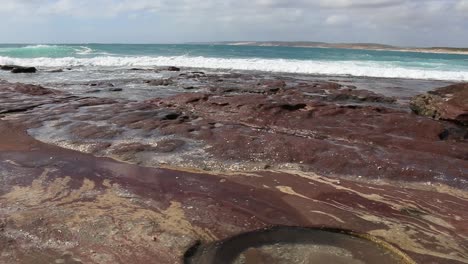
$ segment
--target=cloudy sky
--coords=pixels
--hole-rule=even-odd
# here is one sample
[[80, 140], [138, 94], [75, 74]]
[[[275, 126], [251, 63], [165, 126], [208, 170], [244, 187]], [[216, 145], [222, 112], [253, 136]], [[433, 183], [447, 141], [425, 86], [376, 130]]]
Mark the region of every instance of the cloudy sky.
[[371, 42], [411, 46], [449, 46], [468, 47], [468, 0], [0, 0], [0, 43], [170, 43], [233, 40], [279, 40], [288, 41], [301, 40], [333, 42]]

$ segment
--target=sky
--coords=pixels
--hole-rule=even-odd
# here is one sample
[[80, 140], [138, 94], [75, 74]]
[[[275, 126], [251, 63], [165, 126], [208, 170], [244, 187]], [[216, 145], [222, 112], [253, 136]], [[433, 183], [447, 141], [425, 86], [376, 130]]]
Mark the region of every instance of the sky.
[[439, 46], [468, 47], [468, 0], [0, 0], [0, 43], [172, 43], [226, 41], [318, 41], [338, 43], [378, 43], [405, 46]]

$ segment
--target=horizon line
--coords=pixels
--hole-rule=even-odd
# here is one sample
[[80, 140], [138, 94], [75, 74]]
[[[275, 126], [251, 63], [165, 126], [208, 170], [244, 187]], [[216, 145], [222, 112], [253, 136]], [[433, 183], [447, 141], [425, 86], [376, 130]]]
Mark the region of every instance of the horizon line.
[[272, 40], [268, 41], [246, 40], [221, 40], [219, 41], [199, 41], [177, 42], [108, 42], [0, 42], [0, 45], [185, 45], [205, 45], [237, 43], [246, 43], [251, 42], [252, 44], [259, 43], [288, 43], [286, 44], [303, 43], [328, 44], [335, 45], [377, 45], [386, 46], [394, 48], [410, 48], [414, 49], [421, 48], [425, 49], [430, 48], [438, 48], [461, 49], [467, 49], [468, 47], [444, 46], [403, 46], [391, 44], [386, 44], [375, 42], [331, 42], [302, 40], [292, 41]]

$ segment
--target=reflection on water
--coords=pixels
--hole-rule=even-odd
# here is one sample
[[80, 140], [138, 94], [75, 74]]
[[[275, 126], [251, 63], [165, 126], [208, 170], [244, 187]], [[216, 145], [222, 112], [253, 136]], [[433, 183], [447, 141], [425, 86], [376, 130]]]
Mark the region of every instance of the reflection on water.
[[351, 232], [336, 230], [315, 229], [296, 227], [277, 227], [243, 234], [219, 242], [198, 247], [195, 253], [185, 259], [185, 264], [209, 264], [213, 263], [252, 264], [301, 264], [324, 263], [347, 264], [387, 264], [414, 263], [407, 256], [395, 248], [384, 242], [367, 236], [356, 235]]

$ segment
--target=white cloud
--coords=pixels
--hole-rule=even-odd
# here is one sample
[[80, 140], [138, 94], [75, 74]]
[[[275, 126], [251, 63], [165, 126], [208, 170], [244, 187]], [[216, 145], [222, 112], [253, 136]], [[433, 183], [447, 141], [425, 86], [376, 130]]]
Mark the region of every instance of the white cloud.
[[354, 7], [369, 8], [377, 8], [398, 5], [405, 2], [404, 0], [320, 0], [319, 2], [321, 7], [340, 8], [350, 8]]
[[[116, 19], [122, 27], [132, 24], [127, 31], [114, 31], [112, 36], [135, 36], [134, 28], [141, 28], [141, 32], [149, 32], [144, 39], [153, 34], [161, 37], [164, 41], [191, 40], [186, 38], [198, 37], [205, 41], [214, 40], [256, 39], [271, 40], [304, 40], [390, 42], [390, 44], [421, 45], [432, 39], [438, 46], [454, 38], [457, 43], [466, 43], [468, 34], [468, 22], [465, 17], [468, 13], [468, 0], [222, 0], [53, 0], [0, 0], [0, 13], [5, 25], [14, 20], [15, 27], [23, 21], [26, 29], [34, 20], [51, 21], [53, 25], [45, 28], [45, 33], [58, 38], [65, 30], [53, 32], [54, 25], [61, 26], [57, 21], [72, 23], [79, 27], [84, 23], [100, 36], [98, 32], [106, 33], [115, 26]], [[13, 37], [18, 36], [14, 27], [2, 26], [0, 30], [4, 36], [6, 31], [10, 30]], [[455, 34], [450, 31], [455, 28], [459, 30]], [[431, 34], [421, 33], [423, 31], [431, 32]], [[169, 40], [163, 37], [168, 35]]]
[[457, 5], [456, 7], [457, 9], [458, 10], [463, 12], [467, 12], [468, 14], [468, 0], [460, 0]]
[[331, 25], [341, 25], [347, 22], [348, 20], [349, 19], [345, 16], [339, 15], [332, 15], [328, 17], [327, 18], [325, 21], [326, 24]]
[[144, 11], [168, 11], [197, 10], [211, 8], [220, 10], [224, 7], [228, 8], [227, 11], [234, 11], [244, 9], [249, 9], [264, 12], [268, 9], [285, 9], [296, 8], [305, 9], [325, 7], [326, 8], [378, 8], [397, 5], [409, 0], [303, 0], [226, 0], [222, 1], [214, 0], [207, 0], [203, 1], [195, 0], [41, 0], [0, 0], [0, 12], [22, 11], [24, 13], [36, 13], [66, 15], [81, 16], [92, 16], [98, 14], [106, 16], [129, 12]]

